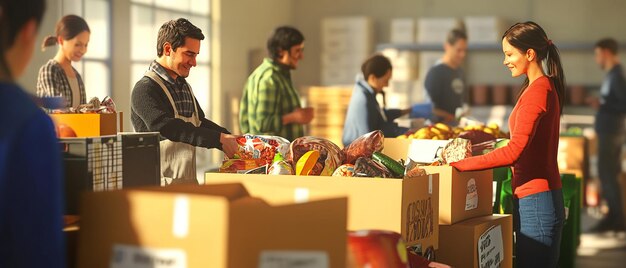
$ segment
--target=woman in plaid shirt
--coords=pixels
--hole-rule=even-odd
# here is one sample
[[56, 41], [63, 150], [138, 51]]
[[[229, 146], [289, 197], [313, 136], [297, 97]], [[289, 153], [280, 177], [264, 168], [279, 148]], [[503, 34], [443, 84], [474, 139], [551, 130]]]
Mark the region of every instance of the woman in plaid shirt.
[[86, 103], [86, 96], [84, 84], [82, 78], [75, 68], [70, 63], [80, 61], [83, 56], [86, 52], [90, 37], [90, 31], [89, 27], [84, 19], [75, 15], [66, 15], [56, 24], [56, 36], [49, 36], [44, 39], [42, 46], [43, 51], [47, 46], [59, 45], [59, 49], [55, 57], [51, 59], [44, 65], [40, 69], [37, 82], [37, 95], [42, 96], [64, 96], [66, 107], [77, 107], [78, 105]]

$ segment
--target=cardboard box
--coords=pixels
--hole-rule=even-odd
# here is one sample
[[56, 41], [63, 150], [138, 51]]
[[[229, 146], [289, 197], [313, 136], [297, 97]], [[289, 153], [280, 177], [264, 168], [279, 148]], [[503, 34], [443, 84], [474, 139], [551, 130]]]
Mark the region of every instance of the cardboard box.
[[273, 185], [281, 185], [293, 187], [303, 187], [312, 189], [337, 191], [348, 196], [348, 230], [386, 230], [400, 233], [409, 245], [420, 245], [424, 248], [431, 246], [438, 249], [438, 229], [439, 185], [439, 178], [438, 174], [406, 179], [387, 179], [377, 178], [292, 176], [282, 175], [278, 176], [249, 174], [229, 174], [207, 173], [205, 177], [205, 183], [210, 184], [228, 182], [261, 182]]
[[461, 27], [463, 22], [455, 18], [439, 17], [435, 17], [433, 18], [419, 18], [417, 24], [417, 43], [424, 44], [442, 44], [442, 48], [447, 35], [452, 29]]
[[301, 188], [297, 189], [247, 183], [245, 187], [239, 184], [203, 185], [178, 185], [166, 187], [141, 188], [108, 192], [88, 193], [83, 196], [77, 267], [276, 267], [276, 262], [288, 265], [298, 262], [305, 262], [316, 267], [346, 267], [346, 224], [347, 202], [345, 196]]
[[391, 43], [405, 44], [410, 43], [415, 43], [416, 25], [416, 21], [412, 18], [396, 18], [391, 20], [391, 30], [390, 39]]
[[469, 16], [464, 18], [464, 22], [468, 36], [468, 43], [474, 45], [499, 45], [502, 39], [502, 34], [506, 31], [509, 26], [503, 19], [495, 16]]
[[557, 161], [560, 173], [571, 173], [576, 175], [576, 177], [585, 178], [589, 178], [589, 153], [587, 143], [587, 139], [583, 136], [561, 136], [559, 139], [559, 143]]
[[461, 172], [450, 166], [424, 166], [425, 170], [431, 174], [439, 174], [440, 181], [439, 194], [439, 225], [450, 225], [468, 219], [492, 214], [493, 200], [493, 186], [492, 181], [493, 177], [491, 169], [482, 171]]
[[[438, 173], [440, 178], [439, 197], [439, 224], [449, 225], [467, 219], [491, 214], [493, 203], [493, 170], [461, 172], [449, 166], [425, 166], [426, 171], [432, 174]], [[434, 140], [406, 139], [391, 139], [385, 138], [383, 153], [395, 159], [406, 159], [409, 157], [420, 162], [432, 162], [436, 156], [437, 153], [448, 141]]]
[[71, 127], [76, 133], [78, 137], [89, 137], [109, 135], [115, 135], [119, 132], [123, 132], [123, 113], [121, 112], [111, 114], [49, 114], [55, 124], [63, 123]]
[[[513, 244], [512, 223], [512, 215], [492, 215], [472, 219], [455, 224], [440, 227], [440, 247], [436, 254], [437, 262], [445, 263], [453, 267], [499, 267], [508, 268], [512, 267]], [[500, 266], [495, 264], [501, 261]]]
[[357, 16], [353, 17], [334, 17], [321, 19], [321, 31], [322, 51], [333, 52], [358, 52], [371, 53], [373, 49], [374, 31], [373, 19], [363, 16]]

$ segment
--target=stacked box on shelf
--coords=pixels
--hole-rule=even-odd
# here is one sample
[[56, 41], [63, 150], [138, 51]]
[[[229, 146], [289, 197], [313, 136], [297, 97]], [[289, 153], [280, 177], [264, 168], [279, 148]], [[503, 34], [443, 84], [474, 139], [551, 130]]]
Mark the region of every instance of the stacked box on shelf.
[[495, 16], [469, 16], [464, 18], [464, 23], [468, 37], [468, 44], [475, 45], [499, 45], [501, 41], [502, 33], [504, 33], [509, 26], [504, 19]]
[[84, 191], [105, 191], [137, 186], [154, 185], [160, 185], [160, 164], [159, 133], [128, 133], [115, 135], [95, 137], [67, 138], [61, 138], [59, 142], [62, 150], [65, 175], [65, 186], [66, 214], [76, 214], [78, 210], [80, 193]]
[[328, 139], [336, 144], [341, 145], [343, 129], [345, 118], [353, 89], [352, 85], [344, 87], [310, 87], [306, 89], [307, 105], [314, 108], [314, 117], [309, 126], [309, 135]]
[[335, 17], [323, 19], [321, 23], [321, 38], [322, 42], [321, 63], [321, 79], [322, 85], [328, 86], [335, 85], [344, 85], [353, 84], [356, 76], [360, 71], [360, 67], [363, 61], [370, 55], [373, 50], [373, 22], [370, 18], [361, 16], [362, 17]]
[[396, 18], [391, 20], [391, 29], [390, 42], [397, 44], [406, 44], [415, 43], [416, 33], [416, 21], [412, 18]]

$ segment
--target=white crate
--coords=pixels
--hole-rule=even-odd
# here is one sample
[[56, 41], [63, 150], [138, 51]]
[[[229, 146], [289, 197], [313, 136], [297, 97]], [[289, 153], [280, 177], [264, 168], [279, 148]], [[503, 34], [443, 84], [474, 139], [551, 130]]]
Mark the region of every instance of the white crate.
[[349, 51], [357, 51], [369, 53], [373, 50], [373, 21], [367, 17], [333, 17], [333, 18], [324, 18], [321, 23], [321, 31], [322, 51], [340, 52]]
[[344, 67], [340, 66], [328, 66], [322, 68], [321, 73], [321, 82], [323, 86], [349, 85], [353, 85], [355, 83], [356, 77], [360, 72], [360, 67], [354, 66], [348, 66]]
[[437, 17], [439, 18], [422, 18], [418, 19], [417, 30], [417, 43], [424, 44], [443, 44], [449, 31], [455, 28], [463, 27], [462, 21], [455, 18]]
[[370, 55], [369, 53], [354, 51], [348, 53], [340, 52], [326, 51], [322, 51], [320, 55], [321, 59], [321, 64], [322, 68], [330, 67], [331, 69], [333, 66], [348, 67], [360, 66]]
[[506, 30], [508, 26], [506, 22], [502, 19], [498, 17], [494, 16], [487, 16], [477, 17], [469, 16], [464, 18], [466, 28], [468, 36], [468, 44], [498, 44], [501, 42], [501, 38], [503, 34]]
[[391, 20], [391, 30], [390, 43], [397, 43], [401, 44], [408, 43], [415, 43], [416, 27], [416, 21], [412, 18], [397, 18]]

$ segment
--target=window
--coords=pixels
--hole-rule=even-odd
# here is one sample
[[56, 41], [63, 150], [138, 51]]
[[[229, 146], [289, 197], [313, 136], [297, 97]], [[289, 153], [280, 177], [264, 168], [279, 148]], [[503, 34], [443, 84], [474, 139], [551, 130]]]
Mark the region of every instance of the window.
[[88, 102], [91, 97], [97, 97], [101, 100], [106, 96], [111, 96], [111, 56], [111, 5], [110, 1], [104, 0], [62, 0], [62, 15], [74, 14], [83, 17], [87, 22], [91, 30], [90, 39], [87, 52], [81, 61], [73, 64], [83, 78]]
[[156, 52], [156, 46], [158, 30], [164, 22], [174, 19], [185, 18], [202, 30], [205, 38], [201, 43], [200, 53], [197, 57], [197, 66], [192, 69], [190, 75], [187, 79], [188, 83], [192, 86], [193, 91], [201, 107], [209, 119], [211, 114], [209, 109], [210, 98], [210, 21], [210, 1], [206, 0], [131, 0], [131, 60], [132, 64], [131, 68], [132, 72], [131, 77], [131, 88], [143, 75], [152, 61], [157, 57]]

